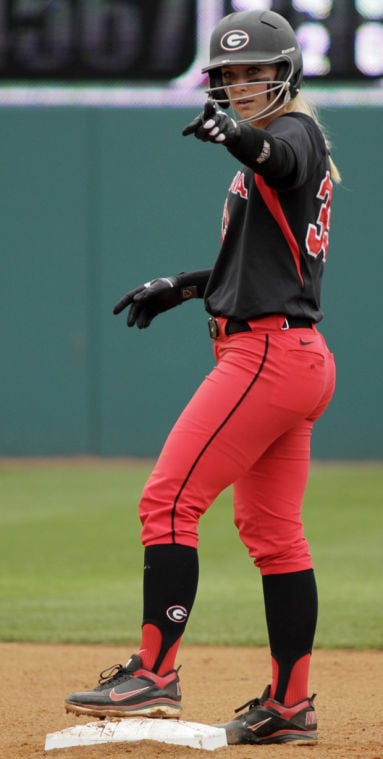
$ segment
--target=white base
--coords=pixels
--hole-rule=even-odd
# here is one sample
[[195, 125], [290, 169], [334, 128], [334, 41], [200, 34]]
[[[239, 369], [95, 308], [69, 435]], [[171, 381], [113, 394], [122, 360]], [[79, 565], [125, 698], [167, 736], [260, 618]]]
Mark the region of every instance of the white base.
[[166, 719], [134, 718], [110, 721], [106, 720], [76, 726], [46, 735], [45, 750], [113, 742], [128, 742], [146, 740], [150, 740], [208, 750], [214, 750], [218, 748], [227, 746], [227, 742], [225, 729], [197, 723]]

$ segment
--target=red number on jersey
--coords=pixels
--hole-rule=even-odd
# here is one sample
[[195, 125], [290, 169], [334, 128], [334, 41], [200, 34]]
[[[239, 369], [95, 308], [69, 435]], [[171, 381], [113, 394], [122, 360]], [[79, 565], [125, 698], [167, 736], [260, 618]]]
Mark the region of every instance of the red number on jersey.
[[321, 184], [316, 197], [324, 201], [321, 205], [316, 224], [309, 224], [306, 239], [306, 249], [309, 255], [316, 257], [323, 252], [323, 261], [326, 261], [327, 257], [329, 241], [329, 232], [331, 213], [331, 204], [333, 187], [329, 171], [328, 170]]

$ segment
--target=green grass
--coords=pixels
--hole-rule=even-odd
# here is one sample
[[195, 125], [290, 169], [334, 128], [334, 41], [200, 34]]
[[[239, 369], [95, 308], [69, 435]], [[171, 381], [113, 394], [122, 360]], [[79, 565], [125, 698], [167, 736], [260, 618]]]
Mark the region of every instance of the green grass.
[[[150, 467], [145, 463], [129, 464], [121, 462], [79, 462], [72, 466], [53, 462], [44, 466], [0, 464], [0, 641], [138, 643], [141, 622], [143, 553], [139, 538], [140, 528], [136, 505]], [[383, 465], [351, 464], [314, 464], [304, 504], [304, 519], [314, 558], [320, 597], [320, 614], [316, 642], [318, 647], [383, 648], [382, 582], [382, 524]], [[232, 522], [231, 494], [230, 490], [224, 492], [200, 523], [200, 582], [198, 595], [185, 637], [185, 643], [237, 645], [265, 645], [267, 641], [260, 579], [238, 538]]]

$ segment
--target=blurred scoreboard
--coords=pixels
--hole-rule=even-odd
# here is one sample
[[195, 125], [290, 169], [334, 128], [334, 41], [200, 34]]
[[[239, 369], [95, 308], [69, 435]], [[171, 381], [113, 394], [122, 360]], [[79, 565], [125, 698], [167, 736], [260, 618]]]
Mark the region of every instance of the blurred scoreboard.
[[[9, 83], [51, 81], [69, 83], [107, 82], [111, 84], [123, 83], [133, 86], [152, 84], [164, 86], [171, 81], [187, 79], [187, 73], [208, 61], [208, 40], [213, 27], [223, 16], [234, 11], [253, 10], [273, 10], [285, 15], [295, 30], [303, 50], [305, 75], [308, 80], [353, 82], [383, 78], [383, 0], [243, 0], [0, 0], [0, 79]], [[199, 86], [202, 80], [197, 74], [188, 84]]]

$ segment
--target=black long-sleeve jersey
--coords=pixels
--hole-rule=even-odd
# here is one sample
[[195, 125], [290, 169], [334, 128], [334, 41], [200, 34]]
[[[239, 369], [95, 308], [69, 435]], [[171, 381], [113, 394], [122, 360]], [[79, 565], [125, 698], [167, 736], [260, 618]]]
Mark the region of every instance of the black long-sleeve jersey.
[[230, 186], [223, 210], [222, 227], [222, 245], [204, 292], [206, 310], [213, 315], [246, 320], [250, 320], [277, 313], [297, 317], [305, 317], [317, 323], [322, 317], [320, 306], [321, 286], [324, 264], [327, 257], [331, 211], [332, 188], [328, 152], [322, 132], [313, 118], [297, 112], [281, 116], [270, 123], [266, 131], [241, 124], [241, 138], [229, 151], [244, 164], [237, 172]]

